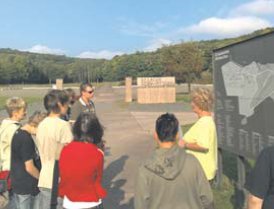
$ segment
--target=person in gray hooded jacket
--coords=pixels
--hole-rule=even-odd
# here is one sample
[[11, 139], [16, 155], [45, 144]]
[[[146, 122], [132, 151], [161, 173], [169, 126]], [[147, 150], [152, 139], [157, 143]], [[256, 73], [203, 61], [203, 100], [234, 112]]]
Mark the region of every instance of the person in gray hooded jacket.
[[173, 114], [166, 113], [159, 117], [156, 122], [156, 131], [154, 137], [158, 144], [158, 148], [153, 152], [152, 156], [143, 163], [140, 167], [137, 175], [137, 179], [135, 189], [135, 196], [134, 201], [135, 209], [214, 209], [213, 198], [212, 192], [203, 170], [197, 159], [193, 156], [186, 153], [184, 149], [178, 146], [176, 140], [178, 136], [178, 121]]

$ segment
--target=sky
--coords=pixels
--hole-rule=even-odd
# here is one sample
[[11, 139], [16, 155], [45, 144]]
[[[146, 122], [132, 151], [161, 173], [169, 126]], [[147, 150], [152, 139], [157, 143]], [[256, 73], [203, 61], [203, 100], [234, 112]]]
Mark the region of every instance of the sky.
[[39, 53], [60, 54], [72, 57], [87, 58], [100, 58], [111, 59], [114, 55], [129, 54], [138, 51], [154, 51], [163, 46], [193, 40], [207, 40], [234, 37], [252, 32], [259, 29], [274, 26], [274, 0], [187, 0], [74, 0], [0, 0], [0, 48], [8, 48]]

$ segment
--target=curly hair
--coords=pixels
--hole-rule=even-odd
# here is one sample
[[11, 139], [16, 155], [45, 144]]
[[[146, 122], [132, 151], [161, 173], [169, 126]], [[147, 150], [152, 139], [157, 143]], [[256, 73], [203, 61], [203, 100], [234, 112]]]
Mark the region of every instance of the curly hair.
[[194, 104], [199, 108], [204, 111], [208, 111], [208, 112], [212, 111], [214, 98], [213, 95], [212, 91], [207, 88], [203, 88], [199, 87], [200, 88], [195, 88], [191, 93], [191, 99]]

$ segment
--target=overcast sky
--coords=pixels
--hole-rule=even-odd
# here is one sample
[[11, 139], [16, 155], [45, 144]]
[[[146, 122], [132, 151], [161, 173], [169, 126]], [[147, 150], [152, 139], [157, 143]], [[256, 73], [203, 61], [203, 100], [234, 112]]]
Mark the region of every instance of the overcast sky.
[[87, 58], [105, 58], [109, 59], [116, 55], [138, 51], [153, 51], [165, 44], [174, 44], [182, 41], [197, 40], [202, 40], [233, 37], [251, 32], [258, 29], [274, 26], [274, 0], [255, 0], [251, 1], [243, 0], [165, 0], [50, 0], [10, 0], [6, 1], [0, 0], [0, 48], [9, 48], [40, 53], [63, 54], [69, 56]]

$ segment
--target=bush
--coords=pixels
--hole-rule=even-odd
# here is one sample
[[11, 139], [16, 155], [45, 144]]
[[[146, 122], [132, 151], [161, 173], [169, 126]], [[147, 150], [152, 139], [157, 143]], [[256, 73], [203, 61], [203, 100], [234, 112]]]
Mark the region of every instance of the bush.
[[213, 83], [213, 77], [211, 72], [207, 71], [203, 71], [201, 74], [201, 78], [199, 82], [203, 84], [209, 84]]

